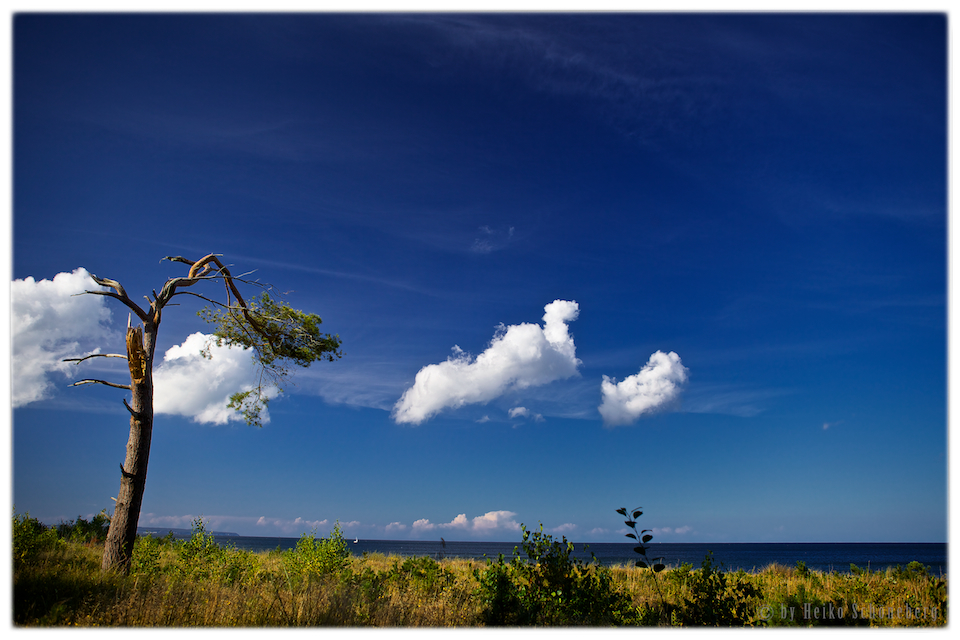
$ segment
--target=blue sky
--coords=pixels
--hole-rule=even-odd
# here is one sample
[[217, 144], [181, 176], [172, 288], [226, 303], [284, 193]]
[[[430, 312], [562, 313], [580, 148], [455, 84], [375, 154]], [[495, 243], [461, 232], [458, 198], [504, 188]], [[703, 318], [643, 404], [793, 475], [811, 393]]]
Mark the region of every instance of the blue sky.
[[165, 311], [157, 350], [158, 411], [140, 525], [184, 527], [201, 515], [211, 528], [249, 535], [324, 533], [338, 520], [348, 535], [364, 538], [519, 540], [519, 522], [579, 541], [623, 541], [619, 507], [644, 506], [643, 524], [662, 542], [946, 541], [947, 522], [947, 22], [944, 14], [492, 14], [238, 15], [17, 15], [13, 23], [13, 503], [49, 523], [112, 508], [129, 427], [121, 390], [69, 382], [92, 376], [124, 382], [124, 368], [102, 358], [64, 367], [63, 357], [121, 350], [126, 310], [103, 297], [69, 295], [93, 286], [86, 273], [119, 280], [135, 300], [184, 272], [161, 257], [218, 254], [238, 272], [254, 270], [343, 339], [343, 359], [297, 371], [259, 431], [230, 418], [224, 398], [251, 379], [247, 356], [232, 349], [199, 360], [204, 330], [191, 300]]

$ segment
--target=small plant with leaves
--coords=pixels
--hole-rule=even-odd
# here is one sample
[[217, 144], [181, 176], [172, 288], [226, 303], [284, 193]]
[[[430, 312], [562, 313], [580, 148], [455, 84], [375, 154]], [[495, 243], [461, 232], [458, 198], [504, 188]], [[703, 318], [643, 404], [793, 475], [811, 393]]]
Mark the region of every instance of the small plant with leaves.
[[636, 526], [637, 524], [636, 520], [643, 514], [641, 508], [634, 509], [628, 514], [627, 508], [621, 508], [616, 511], [627, 518], [625, 525], [632, 529], [632, 533], [627, 533], [626, 537], [634, 539], [638, 542], [638, 546], [634, 547], [634, 550], [641, 558], [635, 562], [635, 566], [642, 568], [652, 568], [656, 574], [664, 570], [665, 566], [662, 562], [663, 557], [652, 558], [652, 560], [647, 557], [647, 547], [645, 546], [653, 537], [649, 529], [641, 530], [638, 534]]
[[663, 557], [648, 558], [647, 553], [648, 548], [646, 545], [653, 537], [649, 529], [644, 529], [638, 532], [636, 520], [643, 514], [642, 508], [638, 507], [628, 512], [626, 508], [617, 509], [617, 513], [625, 517], [625, 525], [631, 529], [632, 533], [627, 533], [625, 536], [638, 542], [633, 551], [641, 557], [634, 563], [637, 568], [651, 568], [654, 573], [654, 581], [664, 612], [666, 612], [666, 604], [656, 575], [665, 569], [663, 562]]

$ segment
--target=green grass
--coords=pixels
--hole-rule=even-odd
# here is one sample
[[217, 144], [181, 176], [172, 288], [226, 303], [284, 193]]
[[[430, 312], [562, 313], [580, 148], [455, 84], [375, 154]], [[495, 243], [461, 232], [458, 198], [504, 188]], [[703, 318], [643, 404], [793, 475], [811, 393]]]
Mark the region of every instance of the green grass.
[[687, 564], [657, 573], [631, 566], [601, 567], [571, 559], [563, 545], [542, 534], [523, 539], [529, 560], [483, 562], [460, 559], [372, 555], [350, 556], [338, 528], [327, 538], [304, 536], [294, 550], [254, 553], [217, 545], [198, 522], [191, 540], [145, 537], [138, 539], [129, 576], [100, 573], [102, 543], [82, 526], [83, 535], [64, 538], [25, 515], [14, 517], [14, 623], [19, 626], [261, 627], [266, 626], [443, 626], [474, 627], [501, 623], [517, 625], [772, 626], [944, 626], [947, 621], [947, 580], [916, 563], [879, 572], [826, 573], [799, 567], [771, 566], [754, 573], [722, 571], [709, 556], [698, 570]]

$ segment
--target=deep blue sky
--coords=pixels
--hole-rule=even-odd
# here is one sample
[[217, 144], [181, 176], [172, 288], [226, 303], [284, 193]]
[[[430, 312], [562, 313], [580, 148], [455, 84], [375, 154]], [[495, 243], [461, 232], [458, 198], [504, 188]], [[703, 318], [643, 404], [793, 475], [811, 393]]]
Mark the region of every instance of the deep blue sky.
[[[109, 325], [92, 319], [101, 309], [50, 316], [52, 278], [78, 269], [119, 280], [136, 300], [184, 271], [160, 258], [220, 253], [228, 263], [280, 288], [293, 306], [317, 313], [343, 341], [343, 360], [297, 371], [263, 428], [196, 421], [188, 408], [157, 415], [141, 525], [187, 526], [200, 515], [214, 528], [249, 535], [293, 535], [342, 523], [349, 536], [517, 540], [520, 521], [580, 541], [623, 541], [617, 508], [642, 505], [656, 541], [945, 541], [947, 518], [947, 137], [947, 22], [944, 14], [29, 15], [20, 13], [13, 22], [13, 279], [26, 281], [14, 293], [14, 505], [50, 523], [113, 508], [128, 430], [120, 389], [65, 386], [81, 376], [123, 380], [124, 369], [97, 359], [65, 373], [44, 368], [69, 352], [120, 351], [125, 309], [100, 297], [57, 295], [110, 309]], [[651, 409], [615, 424], [601, 416], [602, 380], [635, 377], [657, 351], [678, 355], [684, 374]], [[576, 302], [580, 316], [566, 320], [575, 359], [551, 351], [522, 371], [482, 363], [515, 336], [517, 353], [545, 337], [544, 307], [556, 300]], [[416, 423], [395, 408], [423, 368], [449, 361], [451, 389], [427, 393], [436, 404]], [[188, 297], [165, 313], [156, 359], [205, 327]], [[30, 330], [16, 331], [33, 298], [46, 315]], [[204, 394], [212, 377], [202, 373], [182, 388]], [[459, 406], [450, 397], [487, 389]]]

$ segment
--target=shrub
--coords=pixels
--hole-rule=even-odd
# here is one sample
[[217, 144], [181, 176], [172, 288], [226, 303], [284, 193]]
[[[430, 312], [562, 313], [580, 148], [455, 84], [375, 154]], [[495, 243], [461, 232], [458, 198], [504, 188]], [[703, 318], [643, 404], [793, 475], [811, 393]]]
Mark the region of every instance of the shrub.
[[58, 536], [62, 539], [82, 543], [97, 543], [105, 540], [109, 529], [110, 518], [104, 509], [99, 514], [95, 515], [89, 523], [80, 516], [74, 521], [60, 523], [57, 527]]
[[[189, 539], [174, 543], [175, 561], [166, 571], [178, 578], [196, 580], [210, 580], [224, 584], [229, 584], [252, 579], [259, 575], [261, 566], [258, 556], [234, 548], [219, 545], [211, 534], [207, 533], [201, 518], [197, 518], [193, 523], [193, 533]], [[158, 563], [160, 550], [150, 541], [141, 543], [145, 555], [140, 566], [147, 571], [157, 570], [158, 566], [152, 562], [155, 557]]]
[[523, 536], [521, 546], [528, 559], [522, 559], [515, 548], [516, 557], [509, 563], [505, 563], [502, 555], [484, 571], [475, 574], [479, 582], [478, 594], [482, 607], [481, 617], [484, 623], [490, 625], [598, 625], [631, 624], [636, 622], [636, 611], [628, 597], [615, 589], [609, 570], [596, 563], [585, 563], [573, 556], [574, 546], [563, 537], [561, 542], [540, 531], [530, 532], [521, 524]]
[[736, 573], [724, 573], [722, 566], [714, 565], [712, 552], [708, 552], [703, 561], [699, 570], [688, 573], [689, 577], [687, 584], [689, 595], [684, 598], [675, 617], [678, 624], [694, 626], [742, 626], [750, 624], [752, 615], [756, 609], [760, 592], [752, 583], [746, 573], [741, 570]]
[[161, 573], [161, 555], [164, 550], [173, 548], [172, 532], [161, 538], [156, 538], [149, 534], [136, 538], [131, 563], [131, 575], [155, 575]]
[[13, 520], [13, 560], [15, 569], [37, 558], [42, 552], [55, 550], [63, 546], [62, 541], [58, 538], [56, 530], [45, 525], [29, 515], [29, 513], [21, 514], [14, 513]]
[[303, 534], [296, 545], [295, 549], [286, 551], [282, 555], [283, 566], [292, 578], [309, 581], [312, 576], [320, 576], [340, 573], [347, 565], [350, 557], [350, 553], [346, 542], [343, 537], [339, 523], [336, 523], [328, 538], [317, 538], [315, 531], [311, 535]]

